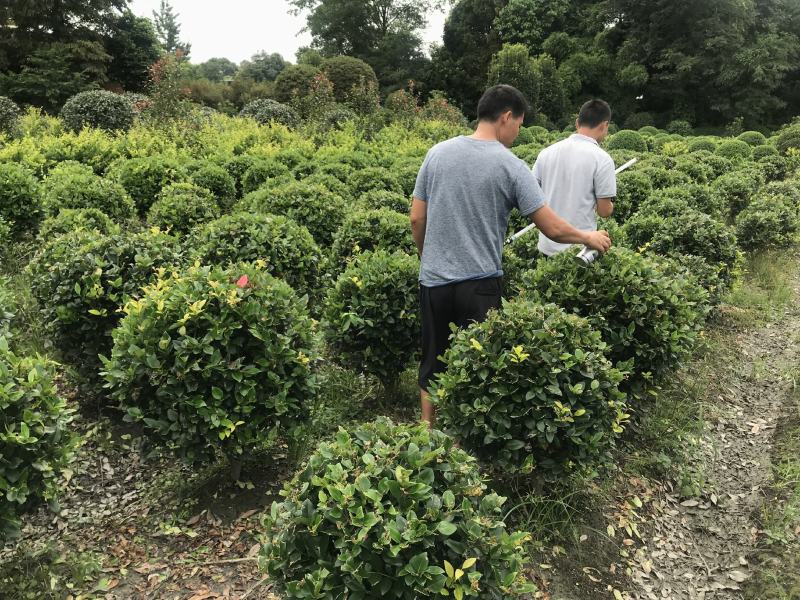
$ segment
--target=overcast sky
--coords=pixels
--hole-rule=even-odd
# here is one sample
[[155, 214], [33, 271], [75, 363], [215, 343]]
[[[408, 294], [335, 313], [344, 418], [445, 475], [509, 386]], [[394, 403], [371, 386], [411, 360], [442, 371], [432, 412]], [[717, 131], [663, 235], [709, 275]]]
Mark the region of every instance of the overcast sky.
[[[259, 51], [278, 52], [294, 63], [297, 48], [310, 44], [310, 36], [306, 33], [299, 33], [306, 23], [303, 15], [296, 17], [288, 14], [289, 6], [285, 0], [227, 0], [213, 3], [194, 0], [171, 0], [174, 11], [179, 14], [178, 20], [181, 26], [181, 40], [191, 43], [191, 62], [200, 63], [214, 57], [225, 57], [238, 63]], [[445, 18], [445, 13], [436, 13], [429, 16], [429, 26], [424, 35], [426, 46], [431, 42], [440, 42]], [[152, 18], [152, 13], [160, 4], [160, 0], [131, 0], [130, 7], [135, 14]]]

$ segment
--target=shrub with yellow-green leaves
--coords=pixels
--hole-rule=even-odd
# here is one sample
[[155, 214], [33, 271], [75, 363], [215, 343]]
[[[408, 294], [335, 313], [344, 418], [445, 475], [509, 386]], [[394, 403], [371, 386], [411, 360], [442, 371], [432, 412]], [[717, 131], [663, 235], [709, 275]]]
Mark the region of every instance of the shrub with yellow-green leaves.
[[104, 375], [110, 395], [127, 408], [128, 419], [144, 422], [148, 433], [191, 462], [212, 460], [222, 453], [234, 459], [269, 446], [275, 435], [301, 422], [307, 416], [316, 388], [313, 368], [316, 357], [314, 328], [303, 301], [286, 283], [275, 278], [256, 265], [245, 264], [226, 267], [194, 266], [154, 282], [141, 297], [126, 304], [125, 315], [113, 335], [114, 346], [110, 358], [104, 360]]
[[180, 263], [178, 241], [173, 237], [157, 231], [118, 234], [107, 236], [85, 229], [79, 229], [48, 241], [35, 256], [27, 268], [30, 276], [32, 293], [36, 299], [46, 323], [63, 358], [77, 366], [84, 375], [93, 377], [100, 363], [97, 355], [109, 353], [111, 346], [111, 332], [118, 323], [121, 316], [119, 311], [128, 299], [138, 297], [143, 287], [155, 278], [159, 269]]
[[432, 399], [438, 406], [438, 416], [442, 427], [461, 441], [463, 446], [504, 472], [525, 472], [536, 468], [559, 471], [596, 461], [608, 451], [627, 419], [625, 397], [618, 388], [625, 374], [614, 367], [605, 355], [607, 348], [599, 332], [593, 329], [588, 321], [551, 304], [543, 305], [520, 299], [505, 304], [501, 310], [490, 312], [484, 323], [477, 323], [457, 332], [444, 356], [446, 370], [439, 374], [432, 386]]
[[524, 546], [531, 536], [524, 532], [508, 532], [502, 516], [506, 499], [488, 490], [474, 458], [455, 446], [452, 439], [423, 425], [395, 425], [385, 418], [347, 431], [342, 429], [330, 440], [321, 444], [297, 475], [282, 489], [283, 502], [275, 502], [266, 520], [261, 556], [270, 578], [278, 583], [287, 598], [371, 600], [377, 598], [404, 600], [445, 597], [502, 600], [521, 598], [535, 590], [524, 574], [525, 555]]

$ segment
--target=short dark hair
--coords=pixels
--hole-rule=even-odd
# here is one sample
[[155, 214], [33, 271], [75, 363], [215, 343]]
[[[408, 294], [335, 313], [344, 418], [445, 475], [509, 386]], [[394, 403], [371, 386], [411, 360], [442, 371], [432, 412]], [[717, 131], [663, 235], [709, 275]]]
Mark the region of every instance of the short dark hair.
[[517, 118], [524, 115], [529, 110], [529, 105], [524, 95], [519, 90], [512, 86], [501, 84], [492, 87], [485, 91], [478, 104], [477, 111], [478, 120], [483, 121], [496, 122], [504, 112], [511, 111], [513, 116]]
[[594, 128], [606, 121], [611, 121], [612, 112], [608, 103], [600, 99], [592, 99], [583, 104], [579, 112], [578, 119], [578, 124], [585, 127]]

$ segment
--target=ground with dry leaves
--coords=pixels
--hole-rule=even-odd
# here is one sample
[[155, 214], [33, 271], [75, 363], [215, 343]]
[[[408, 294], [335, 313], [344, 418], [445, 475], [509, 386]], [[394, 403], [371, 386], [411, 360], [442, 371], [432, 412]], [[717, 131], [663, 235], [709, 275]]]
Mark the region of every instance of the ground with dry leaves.
[[[774, 437], [793, 405], [791, 370], [800, 365], [800, 292], [797, 263], [792, 263], [788, 300], [768, 304], [757, 322], [751, 310], [729, 305], [709, 328], [709, 343], [694, 362], [676, 374], [629, 432], [616, 464], [597, 474], [551, 487], [539, 481], [538, 492], [510, 490], [510, 521], [533, 530], [538, 543], [532, 553], [531, 574], [543, 591], [537, 596], [546, 600], [766, 599], [753, 584], [754, 574], [764, 562], [765, 533], [761, 518], [772, 501]], [[232, 482], [224, 464], [197, 472], [146, 445], [140, 431], [120, 421], [113, 412], [85, 409], [75, 423], [85, 438], [56, 511], [43, 508], [28, 517], [19, 543], [0, 552], [1, 577], [10, 576], [15, 588], [3, 587], [1, 598], [139, 598], [201, 600], [209, 598], [278, 598], [257, 565], [259, 519], [295, 466], [284, 449], [246, 465], [240, 481]], [[375, 390], [355, 391], [346, 380], [341, 386], [357, 406]], [[341, 414], [321, 417], [335, 423]], [[379, 405], [370, 412], [386, 412]]]

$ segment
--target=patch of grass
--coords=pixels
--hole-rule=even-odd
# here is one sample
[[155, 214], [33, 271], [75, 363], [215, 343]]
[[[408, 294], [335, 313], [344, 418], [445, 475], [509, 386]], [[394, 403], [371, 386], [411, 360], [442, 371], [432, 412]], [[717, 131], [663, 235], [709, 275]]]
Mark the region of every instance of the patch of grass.
[[4, 253], [0, 262], [0, 272], [8, 278], [9, 288], [16, 300], [15, 316], [12, 322], [12, 334], [11, 345], [14, 351], [20, 354], [45, 354], [52, 348], [46, 333], [46, 328], [36, 302], [31, 293], [30, 283], [25, 273], [25, 267], [34, 253], [36, 245], [32, 240], [21, 240], [14, 243], [12, 247]]
[[744, 266], [742, 280], [729, 295], [726, 303], [739, 310], [732, 313], [735, 319], [743, 325], [761, 324], [769, 322], [793, 300], [792, 275], [798, 271], [795, 249], [777, 251], [776, 250], [754, 253], [748, 257]]
[[794, 372], [794, 409], [776, 434], [776, 442], [773, 454], [773, 481], [769, 499], [762, 512], [762, 526], [767, 537], [759, 557], [760, 567], [757, 576], [746, 589], [746, 598], [754, 600], [800, 600], [800, 388], [800, 368]]

